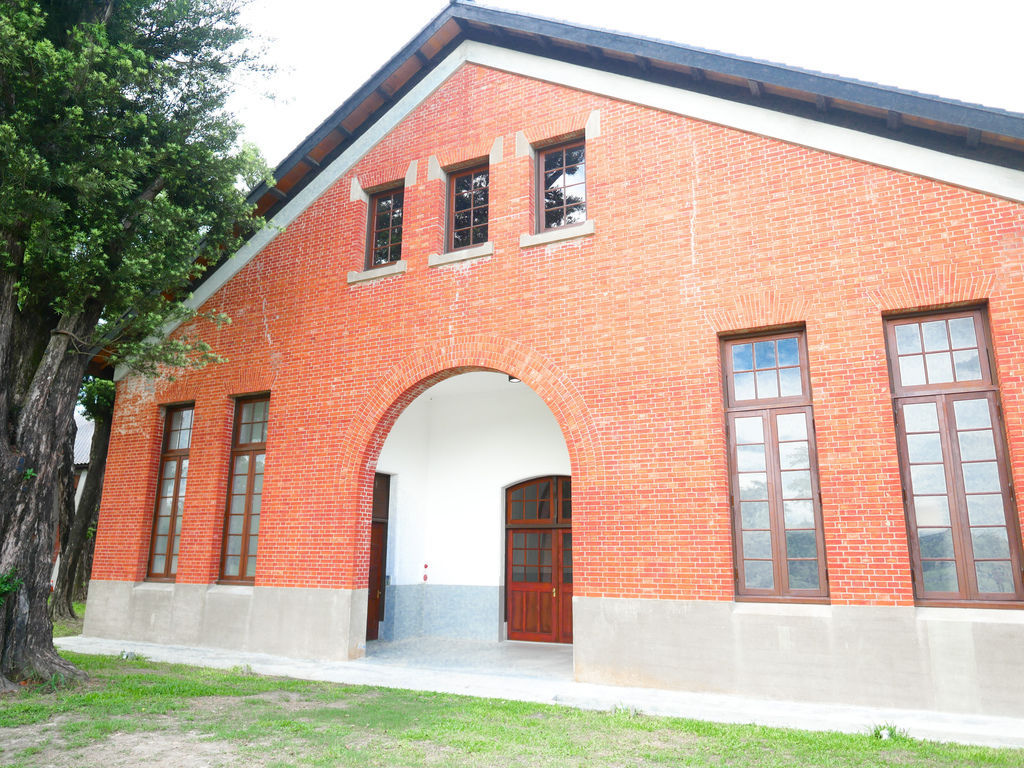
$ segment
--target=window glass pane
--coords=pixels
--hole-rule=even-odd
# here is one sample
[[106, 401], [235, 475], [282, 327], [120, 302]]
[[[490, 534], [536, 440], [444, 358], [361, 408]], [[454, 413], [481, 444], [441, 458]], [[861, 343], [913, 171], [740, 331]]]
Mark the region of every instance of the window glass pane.
[[764, 439], [763, 432], [763, 420], [759, 417], [735, 418], [736, 439], [739, 444], [750, 444], [763, 443]]
[[937, 464], [935, 465], [915, 465], [910, 468], [912, 489], [914, 494], [946, 494], [946, 485], [943, 465]]
[[776, 417], [777, 433], [779, 442], [784, 441], [806, 440], [808, 436], [807, 431], [806, 416], [802, 413], [792, 413], [790, 414], [781, 414]]
[[796, 441], [798, 442], [785, 443], [779, 444], [779, 457], [781, 470], [810, 468], [808, 443], [805, 441]]
[[768, 529], [770, 525], [769, 510], [769, 502], [761, 501], [743, 502], [740, 504], [741, 510], [741, 525], [743, 529]]
[[[232, 513], [229, 517], [229, 522], [228, 533], [232, 535], [237, 535], [242, 533], [244, 516], [240, 513], [235, 515], [233, 507]], [[244, 510], [244, 497], [240, 506], [240, 510]]]
[[905, 354], [918, 353], [922, 351], [918, 323], [904, 325], [896, 325], [895, 332], [898, 354]]
[[925, 376], [923, 356], [918, 355], [899, 357], [900, 380], [903, 386], [915, 386], [925, 384], [927, 381]]
[[753, 369], [753, 344], [736, 344], [732, 346], [732, 366], [734, 371], [748, 371]]
[[743, 473], [739, 475], [739, 495], [741, 500], [761, 500], [767, 498], [767, 474], [763, 473]]
[[908, 433], [919, 432], [933, 432], [938, 431], [938, 421], [935, 403], [926, 402], [903, 405], [905, 428]]
[[756, 368], [761, 369], [776, 367], [776, 363], [775, 341], [763, 341], [754, 343], [754, 355]]
[[744, 581], [746, 589], [773, 589], [774, 585], [773, 570], [771, 561], [747, 560], [744, 563]]
[[924, 591], [929, 592], [957, 592], [959, 588], [955, 565], [953, 561], [944, 560], [922, 561], [922, 569], [924, 584]]
[[804, 470], [802, 471], [787, 471], [781, 472], [782, 488], [782, 499], [794, 499], [807, 498], [811, 496], [811, 475], [809, 471]]
[[178, 463], [176, 459], [170, 459], [172, 460], [165, 461], [163, 465], [163, 478], [175, 478]]
[[778, 340], [777, 342], [778, 362], [779, 366], [799, 366], [799, 345], [797, 337], [791, 337]]
[[243, 444], [252, 442], [252, 424], [248, 423], [244, 423], [240, 426], [239, 435], [239, 443]]
[[162, 516], [157, 518], [157, 535], [165, 535], [169, 532], [169, 528], [170, 518]]
[[983, 593], [994, 593], [1005, 594], [1014, 592], [1014, 586], [1010, 561], [982, 561], [975, 564], [979, 591]]
[[585, 160], [585, 145], [577, 145], [577, 146], [570, 148], [565, 151], [565, 165], [582, 164]]
[[758, 471], [764, 471], [766, 467], [765, 450], [763, 445], [741, 445], [737, 446], [737, 470], [741, 472]]
[[787, 529], [812, 528], [814, 525], [813, 504], [811, 500], [788, 500], [783, 503], [784, 511], [784, 524]]
[[151, 571], [156, 574], [162, 574], [164, 571], [166, 563], [165, 555], [161, 554], [159, 555], [154, 555], [152, 563]]
[[744, 558], [772, 558], [771, 534], [767, 531], [745, 531], [742, 535]]
[[759, 399], [771, 398], [775, 398], [779, 396], [777, 372], [773, 369], [765, 371], [759, 371], [756, 373], [757, 395]]
[[738, 373], [733, 375], [734, 389], [734, 397], [737, 401], [750, 400], [755, 399], [756, 395], [754, 383], [754, 373]]
[[1010, 555], [1007, 534], [1005, 527], [983, 527], [981, 528], [973, 528], [971, 532], [973, 550], [975, 559], [1007, 559]]
[[255, 573], [256, 561], [255, 556], [251, 556], [247, 559], [246, 578], [254, 578]]
[[946, 329], [946, 323], [943, 319], [921, 323], [921, 328], [924, 341], [924, 348], [926, 352], [933, 351], [945, 350], [949, 349], [949, 342]]
[[1001, 489], [997, 462], [986, 462], [966, 463], [962, 464], [962, 468], [964, 483], [964, 489], [967, 494], [992, 493], [998, 493]]
[[908, 458], [911, 463], [939, 462], [943, 460], [940, 437], [938, 433], [921, 433], [906, 435], [908, 450]]
[[953, 348], [977, 347], [977, 339], [973, 317], [962, 317], [949, 320], [948, 324]]
[[954, 404], [955, 419], [958, 430], [980, 429], [991, 427], [991, 422], [988, 401], [984, 397], [979, 399], [957, 400]]
[[961, 350], [953, 352], [953, 359], [956, 376], [957, 381], [967, 381], [978, 380], [982, 378], [979, 355], [976, 349], [969, 350]]
[[994, 525], [1005, 524], [1005, 515], [1003, 498], [1001, 494], [989, 494], [985, 495], [970, 495], [966, 497], [970, 525]]
[[949, 353], [945, 352], [933, 353], [925, 355], [928, 380], [929, 384], [953, 382], [953, 375], [951, 358]]
[[564, 150], [559, 149], [549, 151], [544, 154], [544, 167], [545, 171], [548, 171], [560, 168], [564, 165]]
[[950, 528], [919, 528], [920, 551], [923, 558], [950, 558], [954, 557], [952, 534]]
[[780, 388], [780, 396], [785, 397], [792, 397], [802, 395], [802, 382], [799, 368], [784, 368], [779, 370]]
[[227, 543], [227, 555], [239, 555], [241, 551], [241, 544], [242, 540], [241, 536], [229, 536]]
[[950, 524], [950, 516], [947, 496], [915, 496], [913, 502], [918, 526], [941, 526]]
[[232, 516], [237, 515], [244, 515], [246, 497], [244, 493], [232, 495], [231, 500], [230, 513]]
[[813, 530], [786, 531], [786, 553], [788, 558], [816, 558], [817, 554], [816, 541], [816, 536]]
[[819, 589], [819, 583], [818, 564], [816, 560], [788, 560], [788, 569], [789, 585], [791, 589]]
[[958, 439], [962, 461], [994, 460], [996, 456], [992, 430], [980, 430], [978, 431], [962, 431], [958, 433]]

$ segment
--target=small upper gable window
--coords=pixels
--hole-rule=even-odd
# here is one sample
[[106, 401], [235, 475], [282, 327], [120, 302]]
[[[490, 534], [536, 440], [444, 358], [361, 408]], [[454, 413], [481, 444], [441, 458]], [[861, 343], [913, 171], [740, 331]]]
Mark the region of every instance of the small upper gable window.
[[585, 144], [582, 139], [538, 150], [538, 230], [543, 231], [583, 223], [586, 219], [586, 197]]
[[451, 174], [449, 189], [449, 250], [454, 251], [459, 249], [482, 244], [488, 241], [489, 183], [489, 167], [483, 166]]
[[398, 187], [375, 194], [371, 197], [369, 207], [369, 235], [367, 269], [401, 260], [404, 202], [404, 187]]

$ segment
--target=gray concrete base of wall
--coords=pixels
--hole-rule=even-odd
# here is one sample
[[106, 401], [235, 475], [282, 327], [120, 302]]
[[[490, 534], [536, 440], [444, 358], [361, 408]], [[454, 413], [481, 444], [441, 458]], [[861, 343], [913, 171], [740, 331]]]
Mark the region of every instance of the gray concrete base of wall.
[[578, 681], [737, 694], [782, 699], [1024, 717], [1024, 699], [1019, 690], [1024, 671], [1024, 610], [837, 606], [595, 598], [577, 597], [573, 600], [575, 673]]
[[499, 641], [502, 625], [502, 588], [497, 586], [441, 585], [424, 583], [412, 585], [391, 585], [386, 588], [385, 615], [380, 628], [380, 638], [384, 640], [403, 640], [416, 637], [437, 637], [486, 641]]
[[170, 644], [226, 648], [319, 660], [344, 660], [363, 656], [365, 652], [366, 590], [283, 588], [216, 585], [141, 583], [95, 580], [90, 582], [88, 607], [83, 635]]

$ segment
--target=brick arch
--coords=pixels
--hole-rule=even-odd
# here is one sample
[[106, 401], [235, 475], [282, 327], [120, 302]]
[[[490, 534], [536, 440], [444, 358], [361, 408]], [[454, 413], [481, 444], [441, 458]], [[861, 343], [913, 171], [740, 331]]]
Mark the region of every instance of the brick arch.
[[341, 467], [346, 508], [356, 513], [349, 519], [351, 571], [342, 578], [350, 588], [364, 587], [368, 576], [369, 524], [372, 499], [373, 474], [380, 451], [394, 423], [409, 404], [430, 387], [450, 377], [473, 371], [496, 371], [515, 376], [531, 387], [546, 404], [558, 423], [567, 446], [574, 483], [574, 498], [581, 496], [603, 476], [604, 462], [594, 421], [580, 392], [566, 375], [540, 353], [514, 340], [493, 336], [475, 335], [452, 340], [425, 348], [407, 358], [377, 380], [349, 423], [341, 442]]

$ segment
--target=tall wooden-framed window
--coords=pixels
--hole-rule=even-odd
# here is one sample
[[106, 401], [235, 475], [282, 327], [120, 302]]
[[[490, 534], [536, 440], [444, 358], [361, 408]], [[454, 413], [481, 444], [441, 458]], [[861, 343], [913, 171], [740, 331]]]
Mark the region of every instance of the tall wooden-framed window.
[[454, 172], [450, 175], [449, 190], [449, 219], [448, 223], [449, 239], [448, 247], [451, 251], [482, 244], [488, 241], [489, 198], [489, 169], [486, 165], [463, 171]]
[[230, 471], [220, 576], [222, 581], [252, 582], [255, 575], [259, 532], [266, 443], [269, 413], [269, 396], [240, 399], [236, 404]]
[[726, 410], [736, 571], [736, 592], [741, 598], [822, 601], [828, 593], [815, 440], [805, 338], [801, 330], [763, 336], [724, 340], [722, 346], [727, 406]]
[[151, 539], [147, 577], [152, 580], [174, 580], [177, 571], [181, 522], [187, 482], [193, 415], [193, 405], [170, 406], [166, 410], [156, 504]]
[[1010, 480], [999, 398], [985, 312], [979, 308], [966, 310], [887, 319], [886, 332], [895, 419], [916, 599], [924, 603], [991, 601], [998, 604], [1024, 599], [1020, 534]]
[[368, 205], [369, 211], [367, 269], [401, 260], [404, 207], [404, 187], [399, 187], [373, 194]]
[[543, 231], [582, 223], [587, 219], [586, 196], [586, 171], [585, 144], [582, 139], [537, 150], [537, 163], [538, 209], [537, 214], [538, 230]]

